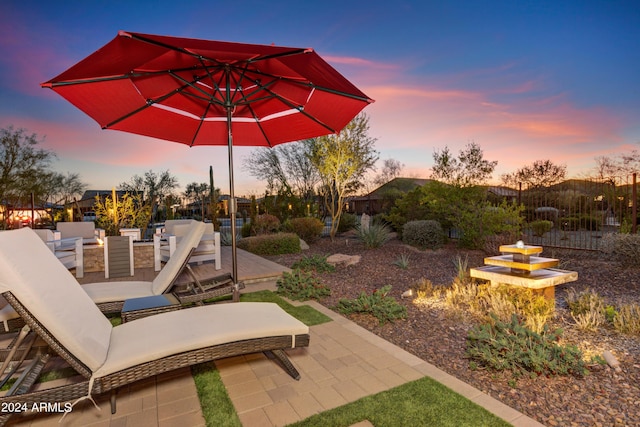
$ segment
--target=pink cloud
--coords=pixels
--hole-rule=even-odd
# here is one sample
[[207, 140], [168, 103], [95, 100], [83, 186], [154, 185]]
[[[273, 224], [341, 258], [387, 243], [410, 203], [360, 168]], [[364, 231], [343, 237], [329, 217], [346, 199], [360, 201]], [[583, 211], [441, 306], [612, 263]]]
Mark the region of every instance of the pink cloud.
[[406, 164], [408, 171], [427, 173], [432, 163], [433, 151], [447, 146], [455, 153], [472, 140], [481, 145], [487, 159], [500, 161], [494, 179], [506, 171], [512, 171], [536, 160], [549, 158], [560, 163], [567, 162], [570, 170], [583, 170], [599, 154], [620, 150], [624, 141], [620, 132], [624, 124], [620, 119], [602, 107], [582, 107], [570, 101], [568, 94], [559, 94], [543, 97], [539, 95], [543, 88], [539, 80], [533, 79], [497, 86], [488, 86], [481, 90], [468, 90], [454, 84], [457, 79], [452, 79], [449, 85], [438, 82], [431, 84], [394, 84], [363, 86], [362, 90], [377, 101], [365, 110], [370, 116], [372, 136], [378, 138], [378, 150], [398, 153], [398, 159]]

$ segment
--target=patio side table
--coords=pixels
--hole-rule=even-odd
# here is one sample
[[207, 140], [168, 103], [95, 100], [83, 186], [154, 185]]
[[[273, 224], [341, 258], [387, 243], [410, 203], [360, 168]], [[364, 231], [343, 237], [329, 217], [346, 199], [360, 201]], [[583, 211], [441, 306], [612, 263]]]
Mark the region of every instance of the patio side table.
[[182, 307], [180, 303], [172, 294], [164, 294], [146, 297], [134, 298], [125, 300], [121, 313], [122, 324], [123, 323], [156, 314], [178, 310]]

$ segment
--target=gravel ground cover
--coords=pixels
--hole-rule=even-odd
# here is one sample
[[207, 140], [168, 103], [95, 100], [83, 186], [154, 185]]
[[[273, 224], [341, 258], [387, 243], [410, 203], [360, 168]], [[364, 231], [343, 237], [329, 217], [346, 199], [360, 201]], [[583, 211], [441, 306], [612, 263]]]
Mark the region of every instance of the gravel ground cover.
[[[561, 259], [561, 268], [579, 272], [579, 281], [556, 287], [556, 314], [551, 327], [562, 327], [566, 342], [575, 344], [588, 354], [599, 354], [608, 349], [619, 361], [622, 369], [619, 373], [605, 365], [590, 365], [590, 374], [580, 379], [572, 376], [556, 377], [519, 378], [514, 386], [511, 375], [481, 369], [471, 370], [465, 355], [465, 340], [469, 329], [477, 323], [469, 316], [437, 303], [416, 304], [412, 298], [402, 298], [401, 294], [424, 277], [435, 284], [450, 285], [457, 272], [454, 260], [459, 256], [468, 258], [468, 267], [481, 266], [486, 253], [459, 249], [452, 244], [438, 250], [420, 251], [394, 238], [378, 249], [367, 249], [354, 238], [342, 236], [332, 241], [326, 237], [310, 245], [310, 249], [298, 254], [267, 257], [273, 261], [289, 267], [304, 256], [340, 254], [361, 255], [359, 264], [338, 267], [335, 272], [318, 274], [322, 281], [331, 288], [331, 296], [321, 299], [321, 304], [333, 308], [340, 298], [355, 298], [363, 291], [370, 293], [386, 285], [392, 285], [391, 295], [408, 308], [408, 319], [380, 325], [376, 319], [366, 315], [354, 315], [351, 319], [367, 329], [548, 426], [640, 426], [640, 338], [616, 333], [612, 328], [602, 328], [597, 332], [584, 332], [577, 328], [564, 302], [567, 288], [594, 290], [610, 303], [627, 302], [640, 302], [640, 266], [624, 267], [600, 258], [597, 252], [545, 249], [543, 256]], [[394, 264], [403, 256], [408, 259], [408, 268], [404, 269]]]

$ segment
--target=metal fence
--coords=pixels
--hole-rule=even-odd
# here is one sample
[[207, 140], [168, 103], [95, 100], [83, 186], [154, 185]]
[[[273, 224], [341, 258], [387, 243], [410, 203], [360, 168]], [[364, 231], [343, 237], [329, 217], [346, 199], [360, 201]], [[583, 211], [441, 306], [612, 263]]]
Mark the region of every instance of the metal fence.
[[620, 177], [605, 179], [572, 179], [550, 187], [518, 189], [517, 196], [519, 204], [524, 205], [527, 226], [524, 233], [528, 243], [548, 247], [559, 247], [577, 249], [598, 250], [603, 237], [606, 233], [621, 232], [629, 232], [636, 233], [639, 219], [637, 207], [638, 202], [636, 174], [626, 177]]

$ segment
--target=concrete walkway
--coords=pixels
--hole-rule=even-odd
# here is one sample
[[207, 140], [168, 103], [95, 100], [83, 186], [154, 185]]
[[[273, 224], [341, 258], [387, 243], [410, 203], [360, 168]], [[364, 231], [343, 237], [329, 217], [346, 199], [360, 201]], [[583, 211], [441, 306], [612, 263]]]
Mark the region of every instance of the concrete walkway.
[[[537, 422], [370, 332], [319, 304], [312, 301], [305, 303], [332, 318], [331, 322], [311, 327], [310, 347], [288, 351], [291, 360], [301, 373], [301, 381], [295, 381], [273, 362], [261, 354], [230, 358], [216, 362], [222, 379], [243, 425], [248, 427], [281, 426], [425, 376], [429, 376], [518, 427], [543, 426]], [[107, 396], [98, 398], [99, 412], [89, 401], [82, 402], [58, 424], [62, 414], [42, 414], [26, 418], [14, 417], [8, 425], [31, 426], [172, 426], [185, 427], [205, 425], [195, 387], [189, 368], [176, 371], [139, 382], [119, 390], [117, 401], [117, 414], [111, 415]], [[275, 278], [289, 269], [239, 250], [239, 276], [248, 282], [244, 293], [266, 289], [275, 290]], [[207, 277], [224, 273], [227, 269], [217, 270], [206, 264], [195, 269], [198, 276]], [[136, 280], [152, 280], [154, 273], [147, 268], [151, 271], [136, 271]], [[83, 283], [105, 279], [98, 273], [93, 273], [84, 278]], [[230, 251], [224, 251], [222, 265], [230, 266]]]

